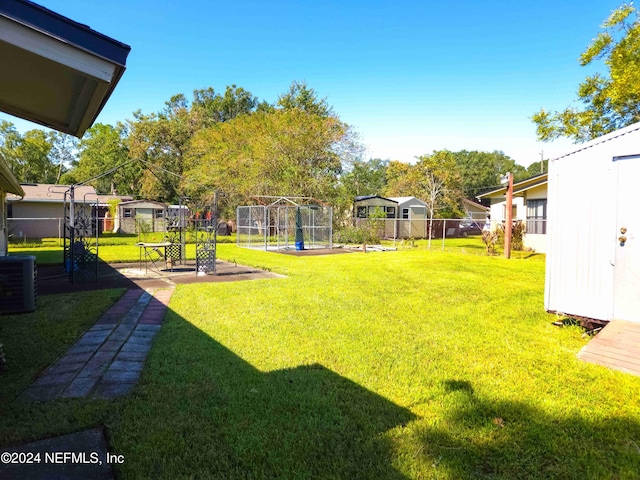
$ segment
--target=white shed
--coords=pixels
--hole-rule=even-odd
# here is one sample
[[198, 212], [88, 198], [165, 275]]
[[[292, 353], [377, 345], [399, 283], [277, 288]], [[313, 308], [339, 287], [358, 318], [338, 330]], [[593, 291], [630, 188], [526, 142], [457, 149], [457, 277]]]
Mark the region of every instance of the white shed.
[[640, 177], [640, 122], [580, 145], [573, 151], [550, 162], [548, 180], [548, 225], [545, 294], [545, 308], [549, 311], [598, 320], [611, 320], [616, 319], [640, 322], [640, 218], [636, 196]]

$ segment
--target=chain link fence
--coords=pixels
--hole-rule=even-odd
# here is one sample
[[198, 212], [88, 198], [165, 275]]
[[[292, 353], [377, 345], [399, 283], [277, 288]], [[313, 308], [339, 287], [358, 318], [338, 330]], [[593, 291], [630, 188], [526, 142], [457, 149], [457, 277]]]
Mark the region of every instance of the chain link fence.
[[412, 219], [358, 218], [355, 222], [356, 226], [364, 226], [376, 232], [378, 237], [385, 240], [418, 239], [427, 239], [458, 238], [470, 235], [479, 235], [484, 227], [485, 221], [470, 219], [434, 219], [431, 221], [428, 219]]

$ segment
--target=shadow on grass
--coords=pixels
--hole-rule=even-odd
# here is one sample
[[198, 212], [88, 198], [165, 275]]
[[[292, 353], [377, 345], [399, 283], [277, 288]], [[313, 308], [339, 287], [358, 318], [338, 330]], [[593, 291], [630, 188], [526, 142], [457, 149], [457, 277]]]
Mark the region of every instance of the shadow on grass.
[[630, 417], [589, 418], [588, 411], [578, 416], [557, 417], [519, 401], [491, 401], [476, 395], [470, 382], [457, 380], [444, 381], [445, 390], [455, 406], [448, 417], [439, 423], [443, 427], [431, 428], [422, 427], [411, 433], [421, 455], [415, 460], [446, 470], [448, 478], [465, 479], [488, 478], [563, 478], [589, 479], [616, 478], [636, 478], [640, 469], [640, 448], [631, 438], [640, 439], [640, 424]]
[[416, 418], [411, 412], [318, 364], [268, 372], [259, 371], [233, 352], [174, 313], [170, 312], [156, 341], [136, 395], [143, 397], [127, 403], [119, 428], [115, 429], [112, 439], [116, 451], [125, 453], [127, 461], [121, 467], [125, 476], [135, 478], [374, 478], [405, 479], [392, 465], [392, 445], [383, 433]]

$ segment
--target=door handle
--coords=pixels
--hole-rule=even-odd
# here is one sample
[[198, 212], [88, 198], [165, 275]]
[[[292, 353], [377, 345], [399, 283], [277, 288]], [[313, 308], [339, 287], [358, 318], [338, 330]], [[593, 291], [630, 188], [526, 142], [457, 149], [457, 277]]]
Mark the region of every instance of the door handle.
[[618, 239], [621, 244], [623, 244], [627, 241], [627, 237], [623, 235], [624, 236], [620, 236]]

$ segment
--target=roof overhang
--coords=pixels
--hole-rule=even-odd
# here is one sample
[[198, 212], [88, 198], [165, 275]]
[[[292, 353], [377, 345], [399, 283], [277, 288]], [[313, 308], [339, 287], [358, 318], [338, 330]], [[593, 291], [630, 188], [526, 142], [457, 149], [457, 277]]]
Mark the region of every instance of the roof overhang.
[[[516, 195], [521, 194], [531, 189], [548, 183], [548, 173], [543, 173], [529, 178], [513, 184], [513, 194]], [[507, 190], [506, 186], [499, 189], [487, 192], [476, 197], [478, 199], [499, 197], [505, 195]]]
[[0, 5], [0, 57], [2, 61], [0, 72], [0, 109], [12, 115], [79, 137], [93, 124], [123, 74], [130, 47], [47, 9], [26, 0], [1, 0]]

